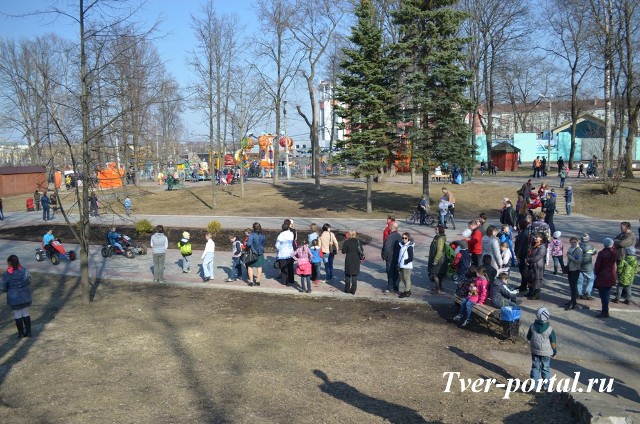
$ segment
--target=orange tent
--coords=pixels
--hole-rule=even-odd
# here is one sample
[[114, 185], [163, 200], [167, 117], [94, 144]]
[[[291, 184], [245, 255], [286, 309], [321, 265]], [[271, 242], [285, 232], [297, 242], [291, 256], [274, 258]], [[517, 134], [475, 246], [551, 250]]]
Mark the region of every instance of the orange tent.
[[98, 179], [100, 188], [113, 188], [122, 186], [122, 176], [124, 175], [124, 171], [122, 168], [118, 169], [116, 163], [107, 163], [107, 168], [98, 172]]

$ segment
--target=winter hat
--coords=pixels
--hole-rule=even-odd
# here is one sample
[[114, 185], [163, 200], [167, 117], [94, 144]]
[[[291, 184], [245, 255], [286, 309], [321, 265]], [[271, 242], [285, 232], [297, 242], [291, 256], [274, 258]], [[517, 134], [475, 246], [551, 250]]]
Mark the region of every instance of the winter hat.
[[605, 238], [603, 242], [605, 248], [609, 248], [613, 246], [614, 242], [613, 239], [609, 238]]
[[572, 190], [572, 186], [568, 186], [568, 190]]
[[590, 240], [590, 238], [588, 234], [586, 233], [584, 233], [580, 238], [581, 241], [584, 242], [589, 242]]
[[189, 239], [190, 238], [190, 234], [189, 233], [185, 231], [185, 232], [182, 233], [182, 237], [186, 239]]
[[545, 322], [549, 320], [550, 314], [549, 310], [545, 307], [540, 307], [536, 312], [536, 319], [542, 322]]
[[631, 246], [629, 246], [625, 248], [625, 253], [628, 255], [635, 255], [636, 251], [635, 247]]
[[562, 231], [555, 231], [552, 236], [554, 239], [558, 239], [560, 238], [562, 233], [560, 232]]
[[459, 248], [463, 250], [468, 249], [468, 243], [466, 241], [462, 240], [458, 241], [457, 242]]
[[469, 229], [464, 229], [462, 233], [462, 237], [466, 238], [470, 238], [472, 234], [472, 231]]

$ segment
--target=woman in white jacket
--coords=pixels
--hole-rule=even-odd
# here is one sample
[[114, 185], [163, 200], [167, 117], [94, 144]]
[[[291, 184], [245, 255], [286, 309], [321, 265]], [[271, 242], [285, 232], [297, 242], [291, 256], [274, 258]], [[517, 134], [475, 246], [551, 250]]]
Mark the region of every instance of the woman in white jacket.
[[207, 241], [203, 252], [201, 257], [202, 261], [204, 281], [208, 281], [214, 278], [214, 261], [215, 247], [215, 243], [212, 239], [212, 234], [207, 232], [206, 237]]
[[401, 298], [409, 297], [411, 294], [411, 274], [413, 267], [412, 263], [414, 254], [414, 243], [409, 234], [406, 232], [402, 234], [398, 259], [399, 272], [401, 280], [405, 287], [405, 291], [398, 296]]

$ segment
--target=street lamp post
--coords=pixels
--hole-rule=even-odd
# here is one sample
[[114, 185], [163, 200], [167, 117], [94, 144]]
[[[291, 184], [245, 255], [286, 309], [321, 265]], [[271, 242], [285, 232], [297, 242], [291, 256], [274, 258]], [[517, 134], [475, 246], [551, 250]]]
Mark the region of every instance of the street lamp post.
[[552, 99], [543, 94], [539, 94], [539, 97], [547, 99], [549, 103], [548, 124], [548, 128], [549, 134], [548, 132], [547, 154], [547, 162], [545, 172], [549, 171], [550, 169], [550, 165], [551, 159], [550, 155], [551, 145], [552, 129], [551, 125], [552, 111]]

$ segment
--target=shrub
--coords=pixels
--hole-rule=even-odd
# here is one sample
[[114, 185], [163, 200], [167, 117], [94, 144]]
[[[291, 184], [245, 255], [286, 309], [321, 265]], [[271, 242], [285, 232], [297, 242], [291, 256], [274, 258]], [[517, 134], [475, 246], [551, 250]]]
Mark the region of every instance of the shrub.
[[207, 231], [211, 233], [213, 235], [217, 235], [215, 234], [219, 233], [222, 228], [222, 226], [220, 223], [220, 222], [214, 220], [214, 221], [209, 222], [207, 226]]
[[153, 232], [155, 228], [151, 223], [151, 222], [146, 219], [138, 220], [135, 224], [135, 231], [139, 234], [149, 234]]

